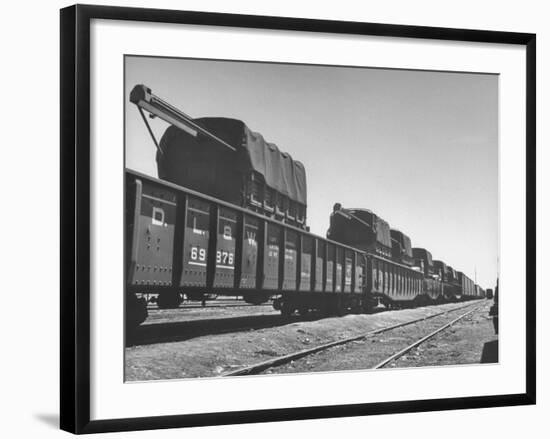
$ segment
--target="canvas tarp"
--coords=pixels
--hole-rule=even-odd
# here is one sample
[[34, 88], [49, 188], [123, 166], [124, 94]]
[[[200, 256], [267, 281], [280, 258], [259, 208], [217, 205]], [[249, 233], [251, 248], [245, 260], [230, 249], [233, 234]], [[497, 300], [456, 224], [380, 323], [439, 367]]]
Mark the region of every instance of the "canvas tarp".
[[[254, 171], [262, 176], [267, 186], [303, 205], [307, 205], [307, 194], [305, 168], [302, 163], [295, 160], [287, 153], [281, 152], [275, 144], [266, 142], [261, 134], [252, 131], [240, 120], [225, 118], [200, 118], [193, 121], [198, 124], [235, 148], [236, 152], [231, 151], [218, 143], [206, 137], [201, 138], [197, 141], [190, 141], [190, 136], [172, 126], [168, 128], [160, 142], [161, 148], [175, 157], [179, 156], [178, 149], [183, 148], [189, 149], [185, 155], [188, 160], [192, 160], [194, 155], [193, 150], [199, 148], [196, 154], [203, 160], [210, 158], [213, 163], [217, 163], [217, 167], [232, 167], [234, 171], [245, 174]], [[168, 157], [163, 161], [172, 168], [177, 165]], [[159, 177], [161, 173], [161, 161], [159, 161]], [[190, 164], [182, 164], [183, 169]]]

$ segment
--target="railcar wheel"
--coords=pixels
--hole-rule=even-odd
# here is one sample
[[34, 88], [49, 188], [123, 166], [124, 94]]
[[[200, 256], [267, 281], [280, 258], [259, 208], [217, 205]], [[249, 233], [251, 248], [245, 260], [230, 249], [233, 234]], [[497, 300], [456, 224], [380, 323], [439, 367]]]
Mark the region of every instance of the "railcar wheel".
[[282, 299], [280, 298], [276, 298], [273, 302], [273, 308], [276, 310], [281, 310], [282, 306]]
[[280, 309], [281, 310], [281, 314], [284, 318], [288, 318], [291, 317], [294, 311], [294, 307], [292, 306], [287, 302], [283, 302], [283, 303]]
[[169, 309], [178, 308], [183, 301], [180, 292], [163, 292], [159, 294], [157, 300], [157, 304], [159, 309]]
[[330, 317], [332, 314], [332, 312], [330, 304], [329, 304], [324, 301], [322, 301], [318, 306], [319, 312], [322, 317]]
[[346, 309], [344, 305], [344, 301], [340, 298], [337, 298], [336, 301], [336, 310], [337, 316], [341, 317], [345, 315], [346, 313]]

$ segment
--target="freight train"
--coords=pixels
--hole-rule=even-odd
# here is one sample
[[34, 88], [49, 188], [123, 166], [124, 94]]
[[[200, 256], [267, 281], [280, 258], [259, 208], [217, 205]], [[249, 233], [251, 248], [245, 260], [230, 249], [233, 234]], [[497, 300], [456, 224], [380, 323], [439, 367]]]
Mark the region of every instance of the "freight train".
[[[441, 261], [433, 260], [430, 252], [422, 248], [413, 248], [409, 237], [369, 210], [344, 208], [338, 203], [334, 206], [326, 238], [310, 233], [306, 220], [307, 198], [305, 167], [238, 120], [225, 118], [191, 118], [154, 94], [145, 85], [136, 85], [129, 96], [138, 109], [157, 149], [158, 179], [129, 169], [125, 169], [125, 209], [126, 321], [129, 328], [138, 325], [148, 316], [144, 294], [156, 293], [159, 308], [178, 308], [184, 295], [191, 300], [203, 300], [207, 294], [241, 295], [246, 302], [260, 304], [273, 298], [273, 306], [285, 316], [317, 310], [327, 314], [341, 315], [349, 311], [368, 312], [379, 305], [388, 308], [485, 297], [485, 291], [465, 275]], [[158, 142], [144, 112], [168, 122], [169, 126]]]

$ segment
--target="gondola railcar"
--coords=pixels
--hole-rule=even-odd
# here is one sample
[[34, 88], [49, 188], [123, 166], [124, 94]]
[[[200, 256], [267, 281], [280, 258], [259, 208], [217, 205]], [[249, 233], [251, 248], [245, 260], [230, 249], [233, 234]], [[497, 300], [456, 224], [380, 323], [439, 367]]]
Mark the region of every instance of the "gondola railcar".
[[337, 202], [330, 217], [330, 226], [326, 237], [364, 251], [367, 255], [369, 280], [368, 289], [373, 302], [388, 308], [414, 304], [424, 292], [423, 274], [412, 268], [412, 254], [410, 250], [410, 239], [400, 232], [394, 234], [393, 244], [389, 224], [383, 219], [368, 209], [352, 208], [354, 209], [344, 208]]
[[392, 255], [392, 247], [389, 223], [368, 209], [351, 208], [343, 208], [340, 203], [336, 203], [330, 216], [330, 226], [327, 234], [327, 238], [352, 246], [370, 254], [377, 255], [384, 258], [391, 259]]
[[224, 292], [249, 296], [248, 300], [260, 302], [272, 294], [278, 294], [275, 305], [283, 314], [288, 315], [298, 310], [303, 313], [313, 309], [343, 313], [346, 309], [354, 308], [365, 311], [369, 308], [367, 265], [366, 255], [360, 250], [312, 234], [307, 231], [191, 190], [126, 169], [127, 202], [126, 215], [128, 292], [133, 295], [153, 292], [159, 294], [159, 301], [167, 301], [169, 305], [177, 304], [179, 294], [204, 294]]

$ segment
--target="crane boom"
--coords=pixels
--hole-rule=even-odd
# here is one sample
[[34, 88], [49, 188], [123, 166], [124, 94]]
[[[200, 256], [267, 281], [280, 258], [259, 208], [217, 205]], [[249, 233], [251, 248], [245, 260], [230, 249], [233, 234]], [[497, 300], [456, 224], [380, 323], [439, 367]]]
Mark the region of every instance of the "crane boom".
[[151, 89], [144, 85], [135, 85], [130, 94], [130, 101], [136, 105], [140, 111], [150, 133], [158, 149], [163, 153], [158, 144], [146, 119], [143, 114], [143, 109], [152, 115], [160, 118], [170, 124], [179, 128], [196, 137], [200, 134], [235, 152], [236, 148], [194, 122], [191, 117], [162, 99], [152, 93]]

